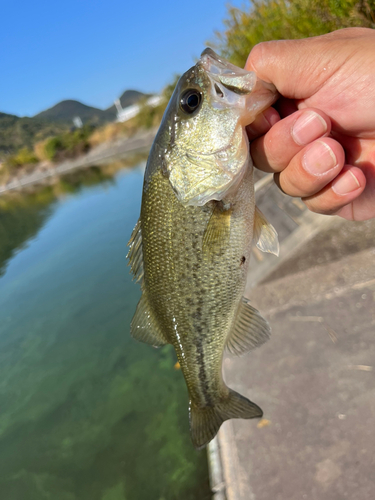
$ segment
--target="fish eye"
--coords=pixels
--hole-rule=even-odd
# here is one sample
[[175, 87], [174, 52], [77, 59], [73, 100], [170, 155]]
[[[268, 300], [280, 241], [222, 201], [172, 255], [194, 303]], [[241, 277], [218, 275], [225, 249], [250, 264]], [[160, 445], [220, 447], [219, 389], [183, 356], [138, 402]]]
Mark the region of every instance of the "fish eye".
[[183, 93], [180, 99], [180, 106], [183, 111], [188, 114], [192, 114], [200, 105], [202, 100], [202, 95], [198, 90], [194, 89], [189, 89]]

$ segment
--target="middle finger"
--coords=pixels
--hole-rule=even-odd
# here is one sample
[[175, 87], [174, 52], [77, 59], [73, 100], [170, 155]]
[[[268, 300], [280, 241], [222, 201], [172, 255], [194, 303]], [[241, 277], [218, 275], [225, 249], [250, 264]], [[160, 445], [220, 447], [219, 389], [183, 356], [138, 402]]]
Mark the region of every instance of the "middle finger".
[[341, 145], [331, 138], [322, 138], [311, 143], [294, 156], [287, 167], [279, 173], [275, 173], [274, 178], [279, 187], [288, 195], [298, 197], [305, 197], [314, 195], [322, 189], [339, 174], [344, 164], [345, 158], [345, 154]]

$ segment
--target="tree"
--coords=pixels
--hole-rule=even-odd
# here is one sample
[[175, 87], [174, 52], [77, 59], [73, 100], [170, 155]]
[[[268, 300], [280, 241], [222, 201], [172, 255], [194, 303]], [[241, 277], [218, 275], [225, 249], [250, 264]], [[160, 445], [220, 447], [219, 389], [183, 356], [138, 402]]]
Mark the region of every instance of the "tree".
[[221, 32], [216, 32], [216, 41], [212, 44], [227, 58], [233, 63], [239, 66], [243, 66], [252, 47], [258, 43], [264, 41], [286, 39], [296, 39], [321, 35], [341, 28], [354, 27], [364, 27], [375, 28], [375, 0], [305, 0], [296, 0], [292, 1], [282, 0], [256, 0], [251, 2], [247, 1], [242, 10], [232, 6], [228, 6], [228, 18], [224, 21], [225, 29]]

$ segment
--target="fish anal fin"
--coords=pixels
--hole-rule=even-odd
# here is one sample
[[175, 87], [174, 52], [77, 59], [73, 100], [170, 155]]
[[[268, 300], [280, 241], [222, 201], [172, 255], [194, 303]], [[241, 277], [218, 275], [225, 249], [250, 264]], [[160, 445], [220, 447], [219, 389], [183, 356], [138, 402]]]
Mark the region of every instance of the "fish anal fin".
[[170, 342], [162, 331], [154, 318], [150, 309], [146, 294], [143, 293], [137, 307], [131, 323], [131, 335], [138, 341], [149, 344], [155, 347], [160, 347]]
[[141, 222], [139, 218], [134, 228], [128, 243], [129, 249], [127, 256], [129, 262], [128, 263], [131, 269], [131, 272], [136, 282], [141, 281], [143, 277], [143, 258], [142, 243]]
[[228, 396], [219, 403], [213, 406], [201, 408], [195, 406], [193, 402], [190, 402], [189, 412], [190, 422], [190, 433], [193, 444], [196, 449], [200, 449], [207, 445], [216, 435], [222, 423], [227, 420], [233, 418], [241, 418], [245, 419], [260, 418], [264, 415], [261, 408], [243, 396], [230, 389]]
[[230, 236], [231, 215], [232, 211], [231, 208], [224, 209], [221, 201], [215, 205], [203, 237], [203, 253], [207, 255], [213, 252], [219, 252], [227, 246]]
[[267, 220], [258, 207], [255, 207], [254, 222], [254, 240], [258, 249], [264, 252], [271, 253], [277, 256], [279, 255], [279, 246], [278, 235], [275, 229]]
[[238, 308], [234, 325], [228, 336], [226, 343], [226, 347], [230, 353], [237, 355], [243, 354], [263, 344], [269, 339], [271, 331], [270, 327], [268, 323], [255, 308], [253, 308], [245, 297], [243, 297]]

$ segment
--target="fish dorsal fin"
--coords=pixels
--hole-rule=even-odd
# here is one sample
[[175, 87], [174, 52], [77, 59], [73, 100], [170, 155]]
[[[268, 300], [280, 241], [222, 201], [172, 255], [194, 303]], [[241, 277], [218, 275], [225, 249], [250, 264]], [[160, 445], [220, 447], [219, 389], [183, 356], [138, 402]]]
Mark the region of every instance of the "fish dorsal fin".
[[278, 237], [277, 233], [275, 229], [267, 220], [260, 210], [255, 206], [254, 223], [254, 241], [256, 241], [256, 245], [260, 250], [264, 252], [271, 253], [277, 256], [279, 255], [279, 244]]
[[231, 215], [232, 211], [230, 208], [224, 209], [217, 203], [212, 213], [203, 237], [203, 253], [207, 255], [213, 252], [219, 252], [227, 246], [230, 236]]
[[151, 311], [146, 294], [143, 292], [135, 313], [131, 323], [131, 335], [138, 341], [149, 344], [155, 347], [159, 347], [169, 343], [169, 342], [157, 323]]
[[143, 279], [143, 259], [142, 244], [141, 223], [139, 218], [134, 228], [128, 243], [129, 249], [127, 256], [133, 277], [137, 283]]
[[238, 308], [234, 326], [231, 331], [227, 339], [226, 344], [227, 349], [233, 354], [240, 355], [245, 353], [263, 344], [269, 339], [271, 331], [268, 323], [260, 314], [256, 309], [251, 306], [248, 300], [243, 296]]

